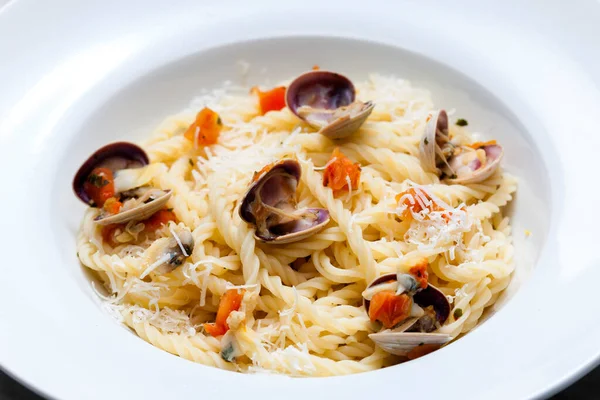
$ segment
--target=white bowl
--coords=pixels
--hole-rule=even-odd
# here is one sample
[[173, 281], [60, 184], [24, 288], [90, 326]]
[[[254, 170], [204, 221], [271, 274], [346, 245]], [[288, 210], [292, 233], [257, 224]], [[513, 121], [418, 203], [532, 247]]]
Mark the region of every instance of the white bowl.
[[[600, 3], [547, 1], [526, 3], [457, 1], [449, 2], [317, 1], [307, 0], [294, 4], [280, 1], [256, 0], [250, 3], [181, 1], [171, 7], [166, 1], [142, 2], [103, 1], [93, 4], [62, 0], [50, 4], [21, 0], [0, 11], [0, 164], [3, 174], [0, 316], [0, 363], [6, 370], [38, 391], [59, 399], [134, 398], [157, 399], [208, 395], [257, 398], [285, 395], [288, 399], [353, 398], [420, 395], [426, 398], [501, 399], [549, 395], [593, 366], [600, 355], [600, 303], [595, 297], [600, 275], [597, 232], [600, 226], [597, 178], [599, 140], [597, 115], [600, 109], [600, 54], [596, 43], [600, 33]], [[166, 116], [184, 108], [202, 89], [218, 87], [225, 80], [241, 80], [237, 63], [240, 59], [250, 63], [249, 84], [285, 79], [316, 64], [362, 79], [369, 71], [397, 75], [432, 90], [435, 105], [452, 108], [468, 118], [474, 130], [489, 132], [505, 145], [506, 168], [521, 179], [512, 210], [517, 272], [499, 311], [468, 335], [428, 357], [383, 370], [344, 377], [299, 379], [276, 376], [235, 374], [183, 360], [151, 346], [115, 323], [101, 309], [88, 278], [75, 257], [75, 236], [84, 210], [69, 188], [73, 173], [92, 150], [114, 139], [139, 140]]]

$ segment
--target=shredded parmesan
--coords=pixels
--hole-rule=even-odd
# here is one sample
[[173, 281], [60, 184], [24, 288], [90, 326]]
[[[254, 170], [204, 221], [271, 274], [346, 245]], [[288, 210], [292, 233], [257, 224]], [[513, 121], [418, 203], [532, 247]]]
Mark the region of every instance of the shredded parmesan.
[[337, 157], [332, 157], [324, 166], [320, 167], [313, 167], [314, 172], [315, 171], [319, 171], [324, 170], [337, 160]]
[[165, 253], [154, 262], [147, 267], [140, 276], [140, 278], [144, 278], [154, 270], [165, 263], [166, 262], [171, 258], [171, 254]]
[[169, 228], [169, 229], [171, 233], [175, 239], [182, 252], [185, 257], [188, 257], [189, 255], [185, 249], [181, 241], [181, 240], [175, 231], [170, 225]]

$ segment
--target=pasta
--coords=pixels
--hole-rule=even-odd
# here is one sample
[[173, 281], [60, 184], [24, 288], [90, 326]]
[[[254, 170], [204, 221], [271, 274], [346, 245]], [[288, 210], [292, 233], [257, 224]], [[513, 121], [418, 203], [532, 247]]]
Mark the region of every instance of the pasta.
[[[510, 223], [501, 212], [516, 190], [516, 178], [499, 169], [481, 183], [447, 184], [435, 173], [424, 168], [419, 158], [419, 145], [427, 120], [434, 108], [428, 92], [400, 79], [375, 75], [356, 85], [357, 97], [373, 100], [375, 107], [358, 132], [343, 140], [332, 140], [298, 119], [288, 107], [263, 113], [267, 98], [258, 103], [255, 94], [230, 86], [198, 98], [188, 110], [168, 118], [143, 145], [150, 162], [146, 167], [121, 170], [114, 179], [118, 191], [149, 185], [169, 193], [163, 217], [168, 218], [152, 232], [147, 231], [150, 221], [130, 221], [115, 226], [95, 223], [102, 211], [91, 206], [86, 212], [77, 240], [78, 257], [84, 266], [96, 272], [103, 287], [97, 288], [107, 310], [148, 342], [168, 352], [196, 362], [234, 371], [283, 373], [295, 376], [324, 376], [357, 373], [397, 364], [406, 359], [383, 350], [367, 336], [380, 329], [363, 308], [363, 294], [372, 280], [389, 273], [407, 273], [416, 264], [425, 259], [430, 283], [446, 295], [451, 306], [449, 319], [437, 330], [454, 338], [471, 330], [508, 284], [514, 267]], [[255, 173], [270, 163], [292, 158], [302, 167], [296, 193], [298, 207], [327, 209], [329, 222], [319, 231], [299, 241], [277, 245], [257, 240], [255, 228], [242, 219], [238, 210]], [[462, 219], [447, 219], [443, 230], [435, 219], [402, 218], [402, 193], [421, 188]], [[323, 184], [324, 169], [336, 147], [353, 163], [360, 163], [360, 181], [340, 193]], [[192, 141], [186, 137], [189, 127], [198, 122], [197, 111], [206, 107], [218, 114], [222, 130], [215, 144], [197, 146], [198, 128]], [[157, 250], [175, 237], [186, 258], [176, 268], [161, 271]], [[220, 301], [231, 288], [241, 295], [240, 305], [231, 309], [224, 324], [219, 322]], [[463, 127], [450, 125], [450, 135], [472, 142], [474, 137]], [[185, 241], [177, 232], [190, 233], [193, 248], [184, 249]], [[208, 332], [226, 326], [225, 334], [214, 337]]]

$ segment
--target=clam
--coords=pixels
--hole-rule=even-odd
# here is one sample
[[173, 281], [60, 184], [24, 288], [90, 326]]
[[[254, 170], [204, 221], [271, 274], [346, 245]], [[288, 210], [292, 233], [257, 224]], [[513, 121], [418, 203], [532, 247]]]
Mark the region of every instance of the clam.
[[92, 205], [92, 201], [88, 194], [84, 191], [84, 184], [92, 171], [96, 168], [102, 167], [110, 169], [114, 173], [123, 169], [139, 168], [148, 164], [149, 160], [147, 154], [138, 146], [132, 143], [126, 142], [115, 142], [101, 148], [96, 151], [84, 162], [75, 175], [73, 182], [73, 189], [77, 197], [82, 201], [88, 205]]
[[419, 154], [420, 162], [424, 169], [439, 175], [450, 183], [467, 184], [482, 182], [493, 174], [498, 168], [503, 155], [503, 150], [501, 146], [494, 143], [483, 144], [478, 147], [473, 147], [459, 144], [450, 138], [448, 126], [448, 117], [445, 110], [440, 110], [432, 115], [426, 125], [424, 133], [420, 143]]
[[[107, 168], [115, 175], [121, 170], [127, 169], [140, 168], [148, 165], [149, 161], [147, 154], [138, 146], [132, 143], [124, 142], [117, 142], [105, 146], [96, 151], [84, 162], [75, 175], [73, 182], [73, 188], [77, 197], [89, 206], [96, 206], [89, 195], [85, 190], [85, 184], [90, 178], [92, 171], [97, 168]], [[111, 214], [102, 210], [96, 219], [97, 223], [103, 225], [118, 223], [122, 223], [133, 220], [142, 220], [149, 217], [164, 207], [171, 195], [170, 190], [165, 191], [150, 187], [140, 187], [113, 195], [123, 204], [118, 214]]]
[[156, 241], [154, 245], [150, 248], [147, 256], [152, 262], [140, 276], [141, 279], [147, 276], [150, 272], [155, 271], [161, 274], [167, 273], [172, 271], [183, 264], [187, 257], [191, 256], [194, 246], [194, 240], [190, 230], [176, 226], [171, 229], [172, 236], [168, 238], [162, 238]]
[[169, 190], [165, 190], [144, 186], [125, 192], [119, 193], [120, 199], [123, 203], [123, 206], [119, 212], [115, 214], [110, 214], [102, 212], [95, 218], [96, 224], [105, 225], [127, 222], [131, 220], [143, 220], [148, 218], [163, 208], [171, 197], [172, 192]]
[[370, 334], [369, 337], [383, 349], [392, 354], [405, 356], [413, 349], [423, 344], [442, 345], [451, 340], [451, 335], [433, 332], [449, 318], [451, 308], [446, 296], [438, 289], [429, 283], [426, 288], [422, 289], [410, 274], [386, 274], [373, 281], [363, 293], [363, 304], [368, 315], [371, 297], [376, 293], [378, 288], [385, 290], [395, 290], [398, 295], [405, 293], [412, 297], [413, 302], [410, 316], [400, 322], [393, 328]]
[[329, 214], [326, 209], [314, 208], [308, 208], [298, 209], [296, 201], [296, 191], [301, 172], [300, 164], [296, 160], [290, 159], [285, 159], [263, 169], [254, 179], [244, 196], [239, 210], [239, 214], [242, 220], [255, 227], [255, 238], [260, 241], [272, 244], [280, 244], [289, 243], [301, 240], [318, 232], [329, 222]]
[[447, 182], [461, 184], [469, 184], [481, 182], [490, 177], [498, 168], [503, 155], [503, 149], [500, 145], [494, 144], [489, 144], [474, 149], [466, 146], [462, 146], [455, 150], [455, 155], [448, 160], [448, 164], [444, 169], [445, 175], [450, 177]]
[[353, 83], [344, 76], [333, 72], [316, 70], [305, 73], [296, 78], [288, 87], [286, 93], [286, 103], [288, 107], [294, 114], [324, 135], [332, 139], [345, 138], [358, 130], [372, 112], [374, 105], [371, 101], [363, 102], [355, 99], [355, 89]]

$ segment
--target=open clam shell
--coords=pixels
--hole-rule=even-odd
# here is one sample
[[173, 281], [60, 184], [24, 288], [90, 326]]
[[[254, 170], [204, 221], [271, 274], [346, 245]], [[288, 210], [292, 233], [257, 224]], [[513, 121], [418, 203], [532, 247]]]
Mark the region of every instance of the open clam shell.
[[445, 110], [441, 110], [432, 114], [425, 127], [424, 133], [420, 143], [419, 154], [420, 161], [423, 167], [428, 171], [440, 174], [439, 165], [445, 163], [446, 157], [444, 151], [449, 142], [448, 117]]
[[449, 166], [454, 172], [458, 171], [461, 167], [467, 170], [467, 174], [460, 174], [455, 178], [450, 178], [446, 180], [450, 183], [461, 184], [471, 184], [481, 182], [490, 177], [499, 167], [504, 154], [502, 146], [495, 144], [491, 145], [483, 146], [480, 148], [485, 152], [486, 164], [482, 168], [480, 162], [477, 158], [463, 165], [461, 162], [461, 154], [452, 157], [449, 161]]
[[[383, 349], [388, 352], [396, 355], [405, 356], [416, 347], [425, 344], [431, 344], [442, 345], [448, 342], [452, 339], [450, 335], [446, 334], [431, 332], [406, 332], [422, 321], [425, 317], [409, 317], [397, 326], [392, 329], [387, 329], [380, 332], [370, 334], [369, 337]], [[444, 323], [449, 316], [451, 308], [446, 296], [438, 289], [429, 283], [427, 288], [416, 291], [413, 295], [413, 302], [423, 308], [432, 306], [435, 311], [435, 318], [440, 325]], [[388, 282], [397, 280], [397, 274], [388, 274], [375, 279], [368, 287], [384, 284]], [[364, 298], [363, 301], [367, 315], [369, 311], [370, 301]]]
[[355, 89], [353, 83], [346, 77], [340, 74], [328, 71], [317, 70], [305, 73], [296, 78], [288, 87], [286, 91], [286, 103], [289, 109], [298, 117], [316, 129], [322, 134], [332, 139], [338, 139], [346, 137], [358, 130], [372, 112], [374, 105], [371, 101], [363, 102], [355, 100]]
[[276, 244], [284, 244], [299, 241], [318, 233], [330, 220], [329, 212], [325, 209], [313, 208], [307, 208], [303, 210], [304, 216], [301, 220], [285, 223], [273, 226], [270, 230], [275, 234], [275, 238], [269, 243]]
[[301, 240], [318, 232], [329, 222], [329, 212], [325, 209], [314, 208], [298, 209], [295, 200], [297, 184], [301, 174], [300, 164], [294, 159], [286, 159], [277, 162], [255, 179], [244, 196], [239, 211], [241, 219], [255, 227], [255, 238], [260, 241], [272, 244], [280, 244], [289, 243]]
[[143, 167], [149, 163], [149, 158], [143, 149], [133, 143], [125, 142], [116, 142], [107, 145], [94, 152], [81, 166], [75, 175], [73, 182], [73, 190], [77, 197], [87, 205], [91, 204], [91, 199], [84, 189], [84, 184], [90, 174], [95, 168], [102, 167], [109, 168], [114, 174], [117, 170]]
[[102, 214], [94, 221], [100, 225], [106, 225], [119, 223], [123, 223], [134, 220], [145, 220], [160, 210], [165, 207], [172, 194], [173, 193], [169, 190], [164, 191], [159, 189], [146, 189], [149, 191], [136, 200], [137, 204], [132, 208], [115, 214], [104, 216]]
[[[436, 313], [436, 318], [439, 323], [442, 324], [446, 321], [450, 314], [451, 308], [447, 298], [439, 289], [429, 283], [426, 288], [418, 290], [413, 294], [413, 301], [419, 306], [424, 308], [432, 305]], [[397, 280], [397, 274], [385, 274], [376, 279], [367, 286], [370, 288], [388, 282]], [[368, 315], [370, 304], [370, 300], [363, 298], [363, 304]], [[406, 329], [410, 329], [409, 325]]]
[[450, 335], [439, 333], [402, 332], [382, 331], [384, 332], [374, 333], [369, 335], [369, 338], [373, 340], [377, 345], [387, 352], [399, 356], [406, 356], [412, 350], [421, 345], [428, 344], [442, 345], [447, 343], [452, 339]]
[[419, 146], [419, 157], [422, 167], [428, 171], [438, 174], [450, 184], [469, 184], [481, 182], [490, 177], [498, 168], [503, 155], [503, 150], [501, 146], [496, 144], [488, 144], [479, 148], [485, 152], [477, 154], [477, 149], [455, 143], [450, 139], [449, 132], [448, 117], [445, 110], [440, 110], [432, 114], [425, 127], [424, 133]]

